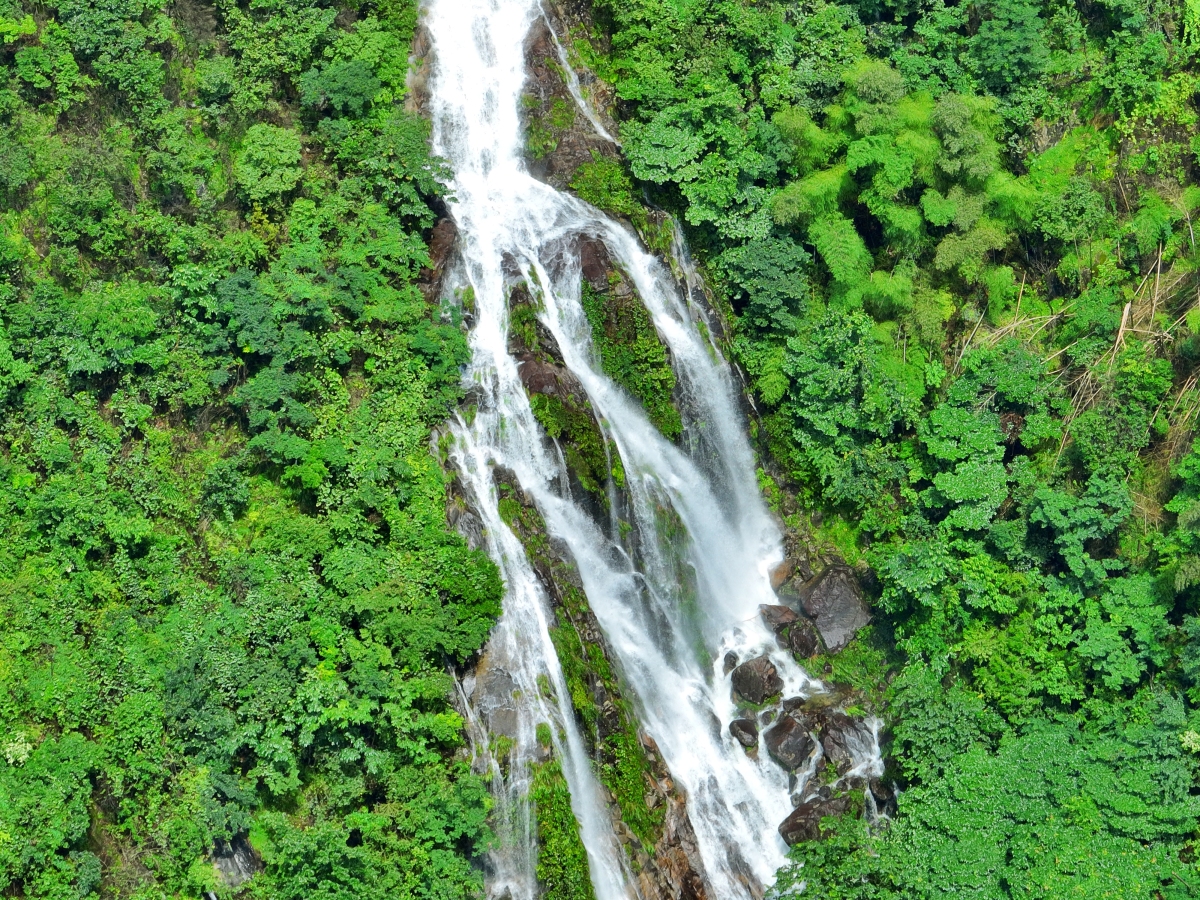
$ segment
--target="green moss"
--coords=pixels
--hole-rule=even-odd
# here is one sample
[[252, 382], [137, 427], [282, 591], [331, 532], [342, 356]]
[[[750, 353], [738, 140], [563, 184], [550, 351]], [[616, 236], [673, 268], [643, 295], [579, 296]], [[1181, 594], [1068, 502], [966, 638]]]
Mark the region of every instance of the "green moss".
[[[617, 802], [623, 821], [646, 846], [653, 845], [664, 818], [664, 808], [649, 809], [645, 804], [646, 780], [652, 771], [637, 733], [635, 712], [627, 701], [621, 699], [615, 674], [599, 645], [582, 643], [574, 627], [564, 626], [552, 630], [552, 637], [574, 707], [582, 720], [587, 734], [597, 735], [602, 711], [594, 697], [589, 676], [597, 679], [617, 705], [620, 715], [620, 726], [598, 741], [598, 777]], [[564, 593], [564, 605], [581, 615], [587, 611], [587, 599], [577, 588], [569, 587]]]
[[514, 742], [512, 738], [506, 735], [497, 735], [491, 737], [490, 744], [490, 752], [492, 756], [499, 764], [503, 770], [507, 771], [509, 765], [511, 752], [514, 746]]
[[[863, 694], [866, 701], [875, 708], [879, 708], [891, 673], [899, 664], [894, 646], [873, 625], [862, 629], [848, 645], [836, 654], [822, 654], [801, 663], [815, 674], [835, 683], [848, 685]], [[830, 668], [829, 674], [822, 675], [827, 664]]]
[[508, 497], [502, 497], [498, 503], [498, 511], [502, 520], [511, 527], [517, 518], [522, 507], [515, 499]]
[[[587, 621], [591, 614], [586, 595], [574, 582], [572, 570], [550, 551], [543, 519], [535, 509], [520, 506], [513, 516], [513, 527], [534, 564], [551, 573], [560, 591], [562, 625], [551, 629], [551, 636], [561, 665], [569, 696], [586, 736], [596, 740], [597, 776], [616, 801], [624, 822], [647, 847], [652, 846], [661, 830], [666, 808], [648, 809], [645, 803], [646, 781], [651, 774], [651, 767], [638, 736], [636, 715], [631, 705], [622, 698], [616, 674], [599, 644], [582, 642], [574, 623]], [[618, 706], [619, 726], [604, 737], [599, 737], [602, 710], [591, 687], [597, 681]]]
[[576, 171], [570, 186], [582, 200], [600, 209], [615, 215], [636, 219], [640, 227], [646, 219], [644, 209], [634, 194], [634, 185], [624, 165], [619, 161], [603, 157], [593, 149], [592, 161], [581, 165]]
[[541, 115], [531, 112], [541, 106], [538, 98], [527, 95], [522, 101], [524, 107], [531, 111], [527, 125], [526, 144], [527, 150], [534, 159], [543, 158], [556, 150], [561, 137], [574, 123], [575, 107], [561, 98], [554, 98], [546, 112]]
[[539, 852], [536, 873], [543, 890], [541, 896], [544, 900], [594, 900], [594, 892], [590, 880], [586, 851], [580, 837], [578, 824], [570, 806], [570, 793], [558, 761], [551, 759], [533, 766], [531, 798], [535, 808]]
[[585, 281], [582, 290], [582, 303], [593, 332], [593, 338], [600, 357], [603, 371], [640, 401], [654, 425], [669, 439], [677, 438], [682, 432], [682, 421], [672, 399], [676, 381], [666, 350], [645, 307], [633, 297], [623, 301], [610, 294], [601, 294]]
[[512, 305], [510, 309], [510, 332], [521, 340], [523, 344], [533, 352], [538, 352], [540, 343], [537, 331], [537, 310], [531, 303], [518, 303]]
[[573, 104], [561, 98], [555, 98], [551, 105], [548, 117], [551, 127], [557, 130], [562, 131], [570, 128], [574, 123], [576, 112]]
[[548, 395], [536, 394], [530, 397], [532, 411], [551, 439], [565, 438], [562, 444], [568, 466], [574, 471], [584, 489], [606, 502], [607, 498], [604, 487], [610, 474], [619, 483], [623, 483], [623, 471], [619, 469], [619, 463], [614, 463], [614, 470], [610, 473], [608, 460], [610, 455], [617, 460], [615, 449], [606, 454], [605, 440], [590, 410]]

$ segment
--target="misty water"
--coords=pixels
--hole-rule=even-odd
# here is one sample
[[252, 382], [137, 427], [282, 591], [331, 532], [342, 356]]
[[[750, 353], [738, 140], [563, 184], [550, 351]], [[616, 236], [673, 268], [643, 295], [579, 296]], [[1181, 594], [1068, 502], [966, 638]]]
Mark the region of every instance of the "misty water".
[[[431, 109], [434, 151], [452, 165], [450, 212], [458, 225], [461, 260], [449, 288], [473, 294], [472, 358], [467, 374], [478, 409], [453, 425], [452, 461], [484, 527], [485, 545], [505, 579], [504, 612], [485, 653], [489, 676], [511, 686], [508, 729], [513, 741], [506, 769], [490, 759], [498, 845], [491, 855], [489, 896], [536, 897], [536, 839], [528, 798], [530, 765], [539, 755], [537, 724], [547, 722], [567, 781], [598, 900], [637, 896], [576, 720], [550, 636], [554, 613], [520, 542], [501, 518], [493, 468], [509, 469], [542, 514], [549, 534], [568, 549], [645, 730], [654, 740], [686, 799], [711, 899], [731, 900], [759, 895], [786, 857], [777, 827], [792, 809], [788, 775], [763, 752], [749, 756], [728, 732], [736, 711], [722, 660], [730, 650], [743, 659], [769, 652], [785, 683], [785, 697], [822, 690], [777, 643], [758, 616], [758, 605], [776, 603], [767, 574], [783, 557], [781, 536], [760, 495], [737, 386], [707, 327], [700, 298], [622, 224], [531, 177], [523, 160], [520, 103], [526, 77], [524, 43], [542, 8], [533, 0], [431, 0], [423, 18], [432, 40]], [[536, 421], [509, 346], [509, 294], [520, 283], [541, 300], [539, 319], [555, 339], [567, 366], [582, 386], [625, 472], [624, 524], [573, 495], [561, 452]], [[639, 404], [602, 372], [581, 302], [580, 240], [599, 239], [644, 303], [672, 357], [685, 433], [674, 443], [661, 436]], [[486, 756], [484, 723], [471, 723], [479, 752]]]

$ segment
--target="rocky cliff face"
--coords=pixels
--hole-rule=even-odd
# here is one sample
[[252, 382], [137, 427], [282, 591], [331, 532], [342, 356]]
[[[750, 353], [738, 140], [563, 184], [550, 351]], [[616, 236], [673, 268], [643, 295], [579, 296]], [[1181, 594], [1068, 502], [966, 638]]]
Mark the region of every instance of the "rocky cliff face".
[[[570, 76], [562, 61], [569, 56], [555, 35], [567, 33], [567, 18], [560, 10], [550, 12], [551, 20], [541, 19], [532, 27], [526, 43], [526, 64], [529, 75], [523, 100], [528, 162], [531, 174], [560, 190], [568, 188], [579, 167], [600, 158], [619, 159], [619, 149], [610, 141], [600, 136], [593, 125], [580, 111], [569, 87]], [[613, 100], [607, 88], [584, 71], [574, 73], [581, 90], [610, 135], [617, 135], [617, 128], [605, 112]]]

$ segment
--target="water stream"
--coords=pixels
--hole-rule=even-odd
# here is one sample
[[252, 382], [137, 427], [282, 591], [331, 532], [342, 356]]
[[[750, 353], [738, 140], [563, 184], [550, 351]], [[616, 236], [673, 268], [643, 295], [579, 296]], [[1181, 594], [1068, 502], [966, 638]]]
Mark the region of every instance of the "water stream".
[[[761, 499], [737, 389], [689, 290], [623, 226], [576, 199], [533, 179], [523, 163], [520, 118], [525, 36], [541, 11], [538, 0], [431, 0], [424, 19], [434, 50], [431, 103], [434, 151], [453, 166], [451, 212], [458, 225], [463, 263], [459, 285], [475, 295], [469, 377], [479, 406], [472, 419], [457, 421], [452, 459], [485, 527], [487, 549], [500, 566], [507, 588], [503, 616], [489, 644], [487, 662], [510, 679], [518, 698], [507, 775], [492, 763], [502, 843], [492, 857], [491, 897], [535, 898], [535, 858], [528, 800], [527, 768], [539, 755], [536, 723], [549, 721], [587, 853], [598, 900], [634, 897], [631, 880], [573, 715], [549, 632], [553, 613], [520, 543], [502, 520], [492, 470], [499, 465], [511, 471], [542, 514], [550, 535], [566, 544], [578, 567], [585, 592], [637, 705], [640, 720], [686, 795], [711, 899], [732, 900], [756, 896], [773, 878], [787, 850], [775, 829], [791, 809], [788, 775], [763, 753], [747, 755], [726, 727], [736, 713], [722, 659], [731, 650], [743, 659], [769, 652], [785, 682], [785, 697], [822, 689], [779, 646], [758, 615], [759, 604], [776, 602], [767, 573], [782, 557], [781, 535]], [[549, 330], [621, 457], [628, 499], [624, 528], [572, 495], [561, 453], [536, 421], [508, 346], [508, 293], [519, 280], [542, 298], [541, 323]], [[675, 444], [663, 438], [636, 402], [602, 373], [581, 302], [580, 239], [598, 239], [633, 285], [672, 355], [685, 431]]]

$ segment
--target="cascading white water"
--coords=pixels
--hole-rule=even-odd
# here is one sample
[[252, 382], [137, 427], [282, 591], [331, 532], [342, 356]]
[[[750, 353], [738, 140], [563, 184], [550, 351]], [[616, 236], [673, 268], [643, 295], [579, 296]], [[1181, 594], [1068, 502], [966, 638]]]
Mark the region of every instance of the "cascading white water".
[[[643, 727], [655, 739], [674, 778], [683, 787], [713, 900], [752, 897], [772, 880], [786, 849], [775, 828], [791, 809], [787, 774], [762, 753], [749, 757], [727, 730], [736, 713], [722, 659], [729, 650], [744, 658], [769, 652], [791, 696], [821, 690], [776, 643], [757, 613], [760, 604], [776, 602], [766, 573], [782, 556], [780, 535], [763, 504], [730, 370], [696, 324], [697, 311], [661, 261], [644, 252], [632, 234], [596, 210], [531, 178], [521, 158], [520, 97], [525, 77], [523, 43], [540, 8], [537, 0], [430, 0], [425, 20], [435, 53], [431, 92], [434, 152], [450, 161], [454, 174], [450, 209], [459, 227], [465, 282], [475, 294], [469, 377], [477, 386], [478, 411], [470, 423], [457, 422], [453, 458], [486, 526], [488, 547], [507, 583], [504, 614], [489, 645], [489, 663], [504, 668], [525, 700], [509, 780], [497, 786], [515, 837], [524, 834], [525, 850], [497, 851], [491, 892], [534, 897], [528, 811], [521, 812], [520, 765], [536, 755], [535, 724], [551, 721], [599, 900], [631, 896], [623, 858], [580, 739], [549, 634], [547, 601], [518, 540], [501, 520], [491, 466], [506, 466], [537, 505], [551, 535], [566, 543], [578, 566], [586, 595], [637, 703]], [[508, 292], [519, 277], [541, 298], [541, 317], [621, 456], [636, 541], [622, 540], [619, 528], [597, 522], [571, 493], [561, 455], [539, 428], [508, 347]], [[582, 305], [578, 241], [598, 238], [635, 287], [672, 355], [686, 431], [676, 446], [651, 425], [641, 407], [601, 372]]]

